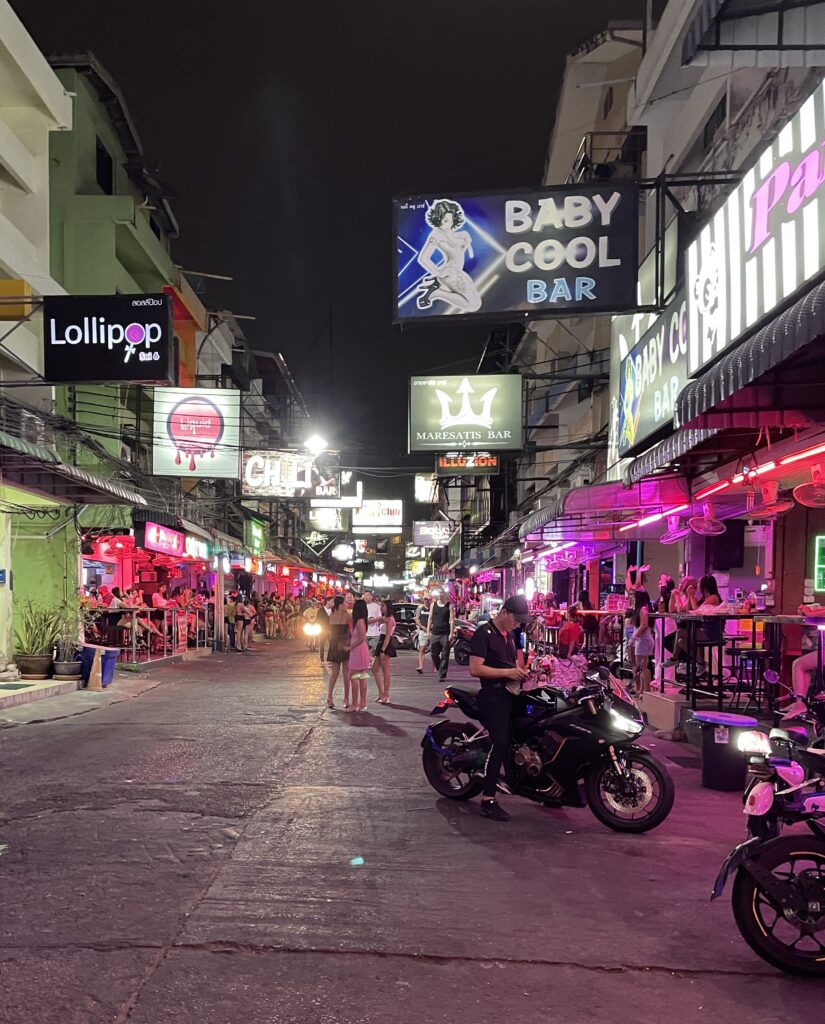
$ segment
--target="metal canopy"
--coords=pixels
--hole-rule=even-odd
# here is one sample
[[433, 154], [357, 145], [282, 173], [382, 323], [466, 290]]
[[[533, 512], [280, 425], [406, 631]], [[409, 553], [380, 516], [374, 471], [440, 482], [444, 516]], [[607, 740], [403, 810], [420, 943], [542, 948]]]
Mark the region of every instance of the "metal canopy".
[[816, 67], [822, 64], [825, 53], [825, 4], [818, 0], [702, 0], [690, 24], [682, 46], [682, 65], [739, 67], [743, 66], [782, 67], [799, 66]]
[[[733, 396], [797, 353], [813, 340], [825, 334], [825, 284], [820, 284], [749, 339], [725, 356], [701, 377], [686, 386], [677, 400], [674, 411], [674, 421], [678, 426], [687, 424]], [[787, 409], [797, 405], [792, 396], [777, 396], [775, 388], [781, 381], [772, 381], [766, 408]], [[794, 384], [795, 389], [801, 386], [801, 381]]]
[[634, 486], [627, 486], [621, 481], [575, 488], [562, 498], [535, 512], [522, 523], [519, 532], [520, 539], [525, 541], [544, 542], [561, 540], [606, 541], [621, 539], [615, 530], [626, 521], [628, 512], [659, 511], [688, 501], [688, 488], [684, 478], [677, 476], [642, 481]]
[[53, 451], [16, 437], [4, 431], [0, 431], [0, 476], [3, 482], [71, 504], [110, 504], [119, 503], [142, 506], [146, 504], [146, 499], [136, 492], [80, 468], [63, 463]]

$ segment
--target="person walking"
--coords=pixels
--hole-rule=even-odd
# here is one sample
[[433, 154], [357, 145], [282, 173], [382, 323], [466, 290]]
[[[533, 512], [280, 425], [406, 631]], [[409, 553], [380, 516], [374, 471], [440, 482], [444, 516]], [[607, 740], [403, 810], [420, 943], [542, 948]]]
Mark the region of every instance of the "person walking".
[[396, 645], [393, 637], [396, 627], [396, 622], [392, 600], [386, 599], [381, 603], [382, 620], [380, 625], [379, 640], [373, 664], [373, 673], [379, 693], [376, 703], [388, 704], [391, 679], [391, 659], [396, 657]]
[[243, 593], [238, 593], [235, 598], [235, 642], [237, 651], [242, 652], [246, 651], [246, 605]]
[[237, 650], [236, 637], [236, 613], [237, 593], [231, 592], [225, 597], [224, 610], [224, 622], [226, 627], [228, 651]]
[[361, 712], [366, 711], [367, 691], [367, 681], [370, 675], [370, 652], [367, 640], [367, 628], [369, 616], [367, 603], [363, 598], [355, 601], [352, 614], [352, 632], [350, 640], [344, 647], [349, 653], [349, 665], [352, 693], [352, 711]]
[[438, 672], [440, 681], [446, 680], [448, 668], [450, 649], [450, 640], [454, 633], [455, 623], [454, 609], [445, 592], [441, 591], [430, 609], [427, 632], [429, 641], [432, 663]]
[[345, 597], [339, 596], [334, 598], [332, 610], [329, 615], [329, 642], [327, 656], [331, 669], [327, 698], [327, 708], [334, 708], [334, 690], [340, 673], [343, 673], [344, 700], [343, 709], [349, 709], [352, 705], [350, 693], [351, 689], [350, 668], [349, 664], [350, 656], [348, 647], [350, 624], [350, 615], [345, 606]]
[[328, 659], [330, 639], [329, 624], [329, 617], [332, 610], [333, 602], [331, 598], [326, 598], [320, 604], [318, 608], [317, 621], [321, 629], [319, 636], [319, 658], [322, 665], [325, 665]]
[[418, 674], [423, 674], [424, 661], [428, 650], [428, 623], [430, 606], [432, 602], [429, 595], [425, 595], [417, 606], [414, 619], [417, 630], [418, 642], [418, 666], [416, 670]]
[[380, 605], [375, 599], [371, 592], [365, 591], [363, 597], [366, 604], [368, 612], [367, 635], [369, 647], [372, 653], [376, 652], [378, 645], [382, 618]]
[[511, 722], [513, 698], [508, 686], [519, 686], [527, 677], [527, 672], [517, 666], [516, 646], [512, 634], [518, 625], [529, 618], [529, 607], [524, 597], [516, 595], [507, 599], [494, 619], [479, 626], [471, 640], [470, 651], [470, 673], [481, 681], [478, 702], [480, 718], [488, 732], [492, 745], [486, 762], [481, 807], [481, 815], [499, 821], [508, 821], [510, 816], [497, 802], [496, 795], [500, 782], [501, 767], [506, 761], [511, 740]]

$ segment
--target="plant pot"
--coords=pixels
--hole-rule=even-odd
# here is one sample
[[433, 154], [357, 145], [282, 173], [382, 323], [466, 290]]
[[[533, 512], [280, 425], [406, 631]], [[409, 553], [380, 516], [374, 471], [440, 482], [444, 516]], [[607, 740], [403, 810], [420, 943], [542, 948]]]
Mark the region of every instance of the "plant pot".
[[50, 678], [53, 663], [53, 659], [51, 655], [18, 655], [15, 659], [20, 670], [21, 678], [32, 680], [41, 680]]
[[54, 662], [53, 670], [55, 677], [80, 678], [81, 666], [80, 661], [73, 660], [68, 662], [58, 661]]

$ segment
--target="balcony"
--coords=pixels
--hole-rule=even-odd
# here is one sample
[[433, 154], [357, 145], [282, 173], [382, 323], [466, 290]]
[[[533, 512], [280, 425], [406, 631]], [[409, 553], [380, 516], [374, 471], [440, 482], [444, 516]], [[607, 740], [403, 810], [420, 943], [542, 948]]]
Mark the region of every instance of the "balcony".
[[593, 131], [584, 135], [572, 164], [567, 180], [567, 184], [579, 184], [617, 179], [622, 180], [636, 180], [642, 176], [643, 157], [646, 150], [646, 127], [636, 127], [620, 132]]

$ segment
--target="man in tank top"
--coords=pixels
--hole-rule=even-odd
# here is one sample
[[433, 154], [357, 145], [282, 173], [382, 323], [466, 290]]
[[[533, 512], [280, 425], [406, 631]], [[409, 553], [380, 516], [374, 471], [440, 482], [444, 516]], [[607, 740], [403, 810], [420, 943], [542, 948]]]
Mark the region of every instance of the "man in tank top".
[[433, 663], [439, 674], [439, 678], [442, 682], [446, 677], [448, 668], [450, 649], [450, 642], [454, 632], [455, 622], [455, 615], [453, 606], [446, 593], [442, 590], [430, 609], [428, 628], [428, 635], [430, 643], [430, 651]]

